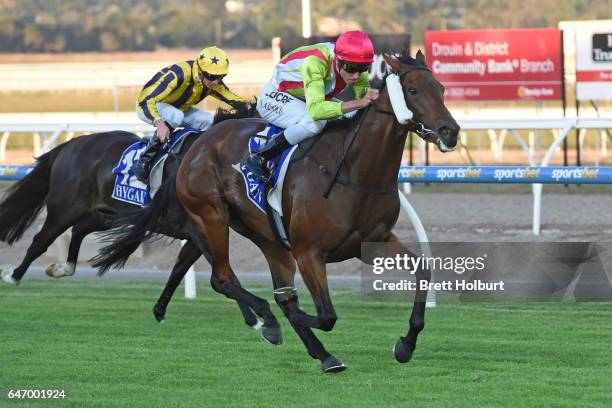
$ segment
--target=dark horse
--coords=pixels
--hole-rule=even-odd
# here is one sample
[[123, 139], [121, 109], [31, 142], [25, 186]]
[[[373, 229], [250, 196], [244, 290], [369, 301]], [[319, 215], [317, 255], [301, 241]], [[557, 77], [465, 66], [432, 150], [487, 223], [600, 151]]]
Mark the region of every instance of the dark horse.
[[[72, 227], [72, 234], [66, 263], [51, 264], [46, 271], [49, 277], [69, 276], [74, 274], [80, 247], [85, 236], [93, 232], [107, 230], [110, 226], [110, 217], [118, 210], [122, 211], [135, 207], [111, 198], [116, 175], [112, 171], [126, 148], [141, 139], [136, 135], [121, 130], [79, 137], [60, 145], [39, 157], [33, 171], [9, 189], [0, 205], [0, 240], [11, 244], [19, 239], [35, 219], [45, 205], [47, 213], [44, 224], [33, 240], [22, 262], [14, 270], [6, 269], [0, 271], [3, 281], [16, 284], [21, 280], [31, 263], [46, 251], [48, 247], [60, 234]], [[154, 308], [154, 314], [158, 321], [163, 320], [168, 302], [185, 273], [202, 254], [202, 250], [192, 241], [188, 241], [181, 250], [167, 285]], [[197, 226], [186, 217], [165, 230], [162, 223], [159, 231], [175, 238], [186, 239], [197, 233]], [[189, 135], [179, 155], [170, 157], [165, 163], [164, 173], [175, 175], [181, 158], [198, 137]], [[252, 112], [243, 107], [232, 112], [219, 110], [215, 116], [215, 123], [231, 118], [251, 116]], [[258, 325], [257, 318], [249, 308], [241, 306], [245, 322], [251, 326]], [[212, 261], [207, 250], [203, 253]]]
[[[265, 215], [252, 204], [246, 196], [243, 179], [233, 165], [242, 161], [246, 155], [248, 138], [266, 126], [261, 120], [248, 119], [227, 121], [210, 130], [206, 138], [199, 138], [182, 161], [175, 181], [168, 180], [157, 195], [152, 206], [178, 201], [205, 234], [191, 237], [203, 251], [210, 250], [214, 265], [211, 280], [213, 289], [252, 308], [265, 321], [261, 332], [282, 340], [280, 327], [267, 301], [255, 296], [240, 286], [229, 263], [229, 226], [250, 239], [261, 249], [269, 264], [273, 279], [275, 300], [305, 345], [310, 356], [321, 361], [324, 372], [342, 371], [346, 366], [327, 351], [313, 332], [313, 328], [329, 331], [333, 328], [337, 318], [329, 295], [325, 263], [361, 257], [361, 242], [389, 242], [406, 250], [391, 231], [398, 218], [400, 207], [397, 186], [397, 178], [407, 133], [412, 130], [444, 151], [456, 145], [459, 127], [444, 104], [443, 88], [427, 67], [421, 52], [415, 58], [384, 56], [394, 74], [398, 75], [400, 99], [414, 114], [413, 120], [403, 125], [395, 120], [388, 86], [383, 88], [376, 103], [351, 122], [330, 122], [305, 158], [292, 164], [284, 184], [283, 199], [284, 222], [292, 245], [289, 251], [276, 239]], [[419, 290], [416, 295], [407, 336], [399, 339], [394, 348], [395, 358], [401, 362], [409, 361], [415, 348], [418, 334], [424, 327], [425, 300], [427, 291]], [[118, 231], [115, 243], [105, 248], [94, 265], [108, 268], [125, 256], [124, 247], [131, 245], [139, 230], [155, 224], [155, 220], [133, 224], [130, 231]], [[312, 317], [300, 309], [294, 281], [296, 262], [303, 279], [314, 301], [317, 315]], [[336, 178], [331, 176], [336, 168], [341, 169], [338, 182], [327, 197], [325, 193]], [[429, 270], [419, 270], [416, 279], [429, 281]], [[147, 209], [152, 217], [154, 211]]]

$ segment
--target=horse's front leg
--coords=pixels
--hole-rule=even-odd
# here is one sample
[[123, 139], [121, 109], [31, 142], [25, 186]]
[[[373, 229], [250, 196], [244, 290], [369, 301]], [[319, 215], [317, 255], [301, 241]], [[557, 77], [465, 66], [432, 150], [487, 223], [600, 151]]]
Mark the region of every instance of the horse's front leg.
[[[410, 360], [415, 349], [418, 335], [423, 329], [425, 325], [425, 312], [427, 293], [427, 289], [421, 289], [421, 285], [417, 282], [425, 281], [429, 282], [431, 278], [431, 273], [429, 269], [425, 269], [419, 268], [415, 273], [417, 284], [414, 302], [409, 322], [409, 329], [407, 335], [399, 338], [394, 347], [394, 354], [397, 361], [404, 364]], [[408, 254], [413, 257], [415, 255], [408, 250], [398, 239], [393, 233], [387, 241], [393, 249], [393, 257], [399, 252]]]

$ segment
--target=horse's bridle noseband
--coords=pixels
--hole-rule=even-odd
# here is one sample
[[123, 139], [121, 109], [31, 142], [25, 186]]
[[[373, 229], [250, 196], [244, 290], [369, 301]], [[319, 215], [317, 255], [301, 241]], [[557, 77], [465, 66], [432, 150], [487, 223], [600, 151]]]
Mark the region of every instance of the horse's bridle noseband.
[[[436, 131], [425, 127], [423, 123], [415, 120], [411, 119], [408, 125], [408, 130], [415, 133], [425, 140], [434, 142], [436, 141], [431, 139], [433, 136], [434, 138], [438, 135]], [[431, 70], [424, 66], [411, 66], [404, 69], [397, 73], [400, 79], [409, 72], [415, 70], [423, 70], [431, 72]], [[389, 114], [395, 116], [395, 113], [392, 111], [385, 110], [379, 107], [377, 103], [373, 101], [372, 105], [377, 112], [385, 114]], [[383, 87], [381, 88], [381, 92], [386, 86], [386, 77], [391, 74], [387, 73], [383, 78]]]
[[[366, 110], [360, 119], [358, 124], [348, 145], [344, 152], [339, 164], [330, 181], [330, 182], [323, 195], [327, 199], [333, 187], [336, 182], [341, 168], [355, 139], [358, 134], [370, 108], [373, 107], [378, 112], [393, 115], [395, 118], [395, 113], [392, 111], [387, 111], [379, 108], [377, 104], [374, 101]], [[437, 136], [437, 132], [427, 128], [420, 122], [415, 121], [411, 119], [408, 125], [408, 129], [416, 133], [426, 141], [432, 135]], [[401, 71], [397, 74], [401, 79], [404, 75], [413, 70], [423, 70], [430, 71], [430, 69], [425, 66], [411, 66]], [[386, 190], [373, 192], [368, 192], [371, 194], [388, 194], [394, 192], [395, 188]], [[386, 79], [389, 74], [387, 74], [383, 79], [383, 84], [382, 91], [386, 86]]]

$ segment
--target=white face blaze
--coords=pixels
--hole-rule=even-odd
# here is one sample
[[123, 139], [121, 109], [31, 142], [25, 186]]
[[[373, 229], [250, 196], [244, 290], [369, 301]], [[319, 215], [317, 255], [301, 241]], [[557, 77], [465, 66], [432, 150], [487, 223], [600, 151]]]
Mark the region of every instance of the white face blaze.
[[402, 87], [399, 78], [398, 74], [389, 74], [386, 79], [386, 84], [391, 104], [395, 115], [399, 123], [403, 125], [408, 123], [413, 117], [413, 113], [407, 106], [405, 101]]

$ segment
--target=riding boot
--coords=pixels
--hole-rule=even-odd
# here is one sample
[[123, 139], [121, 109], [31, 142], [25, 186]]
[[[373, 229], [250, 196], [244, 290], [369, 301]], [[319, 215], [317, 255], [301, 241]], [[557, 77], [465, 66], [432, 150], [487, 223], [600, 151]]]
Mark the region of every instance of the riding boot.
[[285, 137], [283, 132], [280, 133], [272, 137], [262, 146], [255, 152], [249, 154], [244, 163], [245, 167], [249, 169], [255, 176], [265, 183], [269, 182], [271, 175], [266, 165], [268, 161], [279, 155], [287, 148], [291, 145]]
[[151, 167], [157, 155], [160, 151], [163, 144], [155, 134], [151, 139], [145, 150], [141, 155], [139, 159], [132, 168], [132, 171], [137, 178], [144, 183], [147, 184]]

